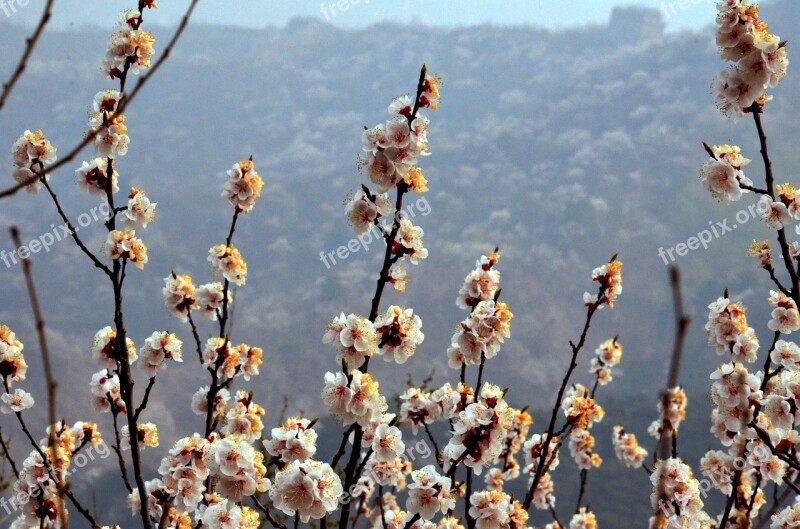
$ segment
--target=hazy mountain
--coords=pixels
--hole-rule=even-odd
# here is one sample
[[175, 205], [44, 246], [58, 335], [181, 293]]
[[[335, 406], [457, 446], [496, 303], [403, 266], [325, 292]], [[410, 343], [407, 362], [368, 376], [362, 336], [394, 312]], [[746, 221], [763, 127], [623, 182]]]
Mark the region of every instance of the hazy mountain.
[[[295, 20], [284, 29], [251, 30], [193, 25], [170, 59], [128, 111], [131, 153], [118, 164], [123, 185], [142, 187], [158, 204], [159, 220], [142, 234], [151, 251], [145, 271], [131, 270], [126, 296], [128, 329], [138, 344], [155, 330], [170, 329], [189, 339], [187, 329], [168, 316], [161, 300], [162, 279], [173, 269], [204, 282], [211, 278], [205, 259], [209, 247], [224, 241], [231, 211], [219, 197], [222, 173], [235, 161], [253, 154], [266, 184], [264, 197], [240, 224], [235, 241], [250, 265], [250, 277], [237, 298], [235, 338], [265, 348], [264, 372], [252, 385], [275, 421], [285, 393], [293, 396], [289, 412], [324, 413], [319, 398], [324, 372], [335, 369], [334, 354], [320, 342], [326, 322], [341, 311], [367, 313], [379, 265], [377, 244], [327, 269], [319, 258], [354, 237], [341, 208], [346, 194], [364, 181], [356, 167], [362, 127], [383, 121], [391, 97], [413, 90], [422, 63], [444, 77], [442, 108], [430, 114], [432, 156], [423, 161], [432, 188], [414, 221], [423, 227], [430, 257], [414, 270], [407, 296], [388, 295], [386, 301], [412, 306], [422, 317], [426, 341], [406, 368], [418, 381], [435, 366], [437, 383], [455, 379], [444, 354], [454, 327], [464, 316], [453, 303], [462, 279], [482, 252], [501, 245], [504, 297], [515, 313], [511, 339], [487, 369], [488, 378], [510, 388], [509, 401], [548, 410], [568, 357], [568, 340], [575, 337], [583, 320], [582, 293], [590, 288], [590, 270], [619, 251], [626, 289], [616, 309], [599, 314], [589, 340], [587, 355], [603, 340], [618, 333], [625, 348], [622, 367], [600, 399], [608, 407], [604, 433], [620, 420], [633, 420], [628, 429], [642, 436], [655, 414], [656, 394], [664, 383], [674, 324], [661, 248], [671, 247], [747, 207], [752, 198], [733, 206], [719, 206], [701, 188], [696, 171], [705, 158], [700, 141], [739, 143], [751, 158], [758, 157], [754, 127], [748, 119], [737, 124], [716, 112], [708, 86], [723, 65], [717, 55], [711, 31], [668, 34], [656, 10], [618, 9], [607, 26], [555, 32], [539, 28], [482, 26], [451, 30], [384, 24], [357, 31], [340, 30], [313, 20]], [[113, 85], [98, 74], [108, 32], [87, 29], [79, 33], [48, 32], [1, 117], [0, 144], [9, 146], [25, 128], [40, 128], [66, 153], [84, 130], [88, 104], [96, 91]], [[59, 412], [72, 419], [98, 420], [108, 432], [107, 418], [89, 409], [90, 349], [93, 332], [111, 322], [111, 295], [103, 278], [68, 241], [34, 257], [34, 265], [60, 378]], [[727, 287], [747, 301], [755, 330], [766, 332], [768, 279], [743, 255], [749, 240], [771, 236], [757, 220], [677, 260], [684, 270], [686, 299], [695, 317], [681, 379], [698, 399], [691, 403], [694, 437], [685, 450], [698, 456], [713, 443], [706, 434], [706, 380], [719, 359], [707, 348], [702, 328], [708, 304]], [[200, 420], [189, 411], [189, 396], [209, 380], [188, 350], [184, 365], [172, 366], [156, 387], [150, 417], [160, 424], [163, 447], [145, 454], [151, 464], [158, 461], [178, 430], [200, 429]], [[779, 182], [791, 179], [800, 157], [795, 145], [800, 84], [791, 72], [765, 116]], [[28, 387], [43, 401], [34, 331], [19, 268], [1, 266], [0, 316], [26, 343], [31, 366]], [[49, 230], [59, 220], [46, 195], [0, 201], [0, 225], [19, 224], [27, 240]], [[635, 483], [644, 508], [647, 476], [621, 473], [604, 434], [599, 439], [607, 465], [593, 475], [592, 504], [603, 503], [601, 481], [622, 476]], [[800, 13], [786, 0], [763, 9], [774, 30], [790, 43], [799, 41]], [[76, 191], [71, 169], [53, 175], [53, 184], [75, 218], [97, 204]], [[10, 72], [26, 34], [0, 21], [0, 72]], [[407, 371], [375, 363], [383, 390], [390, 395], [403, 389]], [[91, 247], [100, 247], [104, 229], [97, 225], [82, 231]], [[0, 149], [0, 166], [11, 168], [9, 149]], [[157, 27], [156, 37], [163, 47], [171, 31]], [[619, 520], [627, 506], [600, 521]], [[0, 249], [11, 250], [11, 239], [0, 237]], [[547, 421], [543, 412], [535, 414], [536, 426]], [[755, 162], [750, 177], [763, 177]], [[44, 420], [43, 405], [31, 415]], [[578, 378], [587, 379], [585, 360]]]

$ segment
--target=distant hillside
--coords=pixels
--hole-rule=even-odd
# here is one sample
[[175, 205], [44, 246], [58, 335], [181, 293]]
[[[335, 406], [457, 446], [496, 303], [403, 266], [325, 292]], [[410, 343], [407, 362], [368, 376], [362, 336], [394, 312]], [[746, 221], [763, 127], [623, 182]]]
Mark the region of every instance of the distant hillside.
[[[253, 154], [266, 182], [264, 197], [235, 236], [251, 273], [237, 300], [235, 339], [264, 347], [267, 359], [255, 395], [276, 419], [285, 393], [296, 397], [289, 412], [325, 413], [318, 398], [324, 372], [335, 368], [332, 352], [320, 342], [326, 322], [338, 312], [367, 312], [378, 268], [376, 251], [360, 252], [327, 270], [318, 257], [353, 238], [341, 206], [346, 193], [364, 181], [355, 167], [362, 127], [383, 121], [390, 98], [412, 89], [422, 62], [444, 77], [441, 110], [431, 114], [431, 157], [427, 158], [430, 215], [415, 219], [424, 229], [431, 257], [416, 269], [406, 297], [392, 295], [386, 300], [413, 307], [422, 317], [426, 341], [407, 367], [418, 379], [436, 366], [436, 382], [454, 378], [444, 355], [453, 328], [463, 316], [453, 304], [462, 279], [482, 252], [501, 245], [504, 297], [515, 313], [511, 340], [487, 369], [487, 378], [511, 387], [510, 402], [548, 409], [567, 359], [567, 341], [578, 333], [591, 270], [618, 251], [624, 266], [624, 293], [616, 309], [600, 314], [589, 338], [589, 350], [617, 332], [625, 348], [622, 367], [609, 393], [607, 429], [620, 417], [644, 408], [654, 414], [657, 391], [664, 383], [673, 330], [666, 269], [657, 250], [674, 246], [740, 209], [717, 205], [700, 187], [696, 171], [705, 158], [700, 142], [737, 142], [754, 159], [758, 153], [752, 123], [734, 124], [715, 110], [708, 87], [723, 65], [716, 53], [712, 31], [665, 34], [657, 11], [619, 9], [608, 26], [557, 32], [528, 27], [443, 29], [384, 25], [348, 32], [311, 20], [296, 20], [286, 28], [258, 31], [206, 26], [192, 26], [173, 55], [128, 113], [132, 149], [118, 166], [124, 183], [144, 188], [158, 204], [159, 220], [142, 235], [150, 248], [150, 261], [143, 273], [133, 269], [127, 295], [129, 330], [138, 344], [155, 330], [167, 329], [191, 336], [162, 308], [161, 280], [173, 269], [205, 281], [211, 277], [205, 261], [208, 248], [224, 239], [229, 208], [219, 199], [220, 175], [236, 160]], [[96, 91], [111, 85], [98, 74], [108, 32], [47, 33], [0, 119], [0, 147], [9, 145], [25, 128], [41, 128], [65, 153], [85, 129], [87, 107]], [[107, 286], [72, 245], [64, 243], [35, 258], [35, 271], [61, 378], [59, 411], [73, 419], [100, 419], [89, 411], [90, 348], [93, 332], [109, 323], [111, 302]], [[678, 261], [685, 271], [685, 291], [694, 317], [682, 380], [702, 402], [709, 372], [720, 361], [707, 347], [702, 329], [707, 305], [728, 287], [747, 301], [756, 331], [765, 332], [767, 280], [743, 255], [750, 239], [770, 236], [759, 222], [754, 221]], [[201, 426], [189, 410], [189, 396], [207, 381], [201, 367], [189, 361], [167, 373], [155, 388], [153, 413], [162, 429], [162, 448], [145, 455], [157, 463], [176, 432]], [[797, 177], [800, 86], [793, 65], [765, 119], [779, 181]], [[14, 328], [29, 348], [31, 387], [42, 397], [34, 335], [19, 269], [1, 267], [0, 320]], [[18, 223], [28, 239], [50, 229], [58, 219], [45, 195], [2, 201], [0, 227]], [[791, 43], [800, 41], [800, 14], [791, 0], [763, 8], [776, 33]], [[76, 191], [71, 169], [52, 175], [55, 188], [75, 217], [96, 204]], [[0, 21], [0, 72], [10, 72], [26, 34]], [[390, 370], [381, 362], [375, 370], [387, 395], [403, 388], [405, 370]], [[101, 227], [84, 230], [92, 246], [102, 243]], [[0, 167], [11, 167], [9, 148], [0, 148]], [[159, 51], [171, 32], [156, 28]], [[687, 452], [701, 451], [707, 445], [685, 444]], [[11, 249], [11, 241], [0, 235], [0, 248]], [[762, 178], [755, 163], [750, 176]]]

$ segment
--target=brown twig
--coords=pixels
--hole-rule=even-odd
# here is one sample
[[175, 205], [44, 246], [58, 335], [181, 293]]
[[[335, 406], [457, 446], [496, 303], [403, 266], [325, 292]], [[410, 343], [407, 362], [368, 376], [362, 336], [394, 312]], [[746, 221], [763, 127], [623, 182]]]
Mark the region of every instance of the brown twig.
[[113, 428], [115, 435], [115, 444], [111, 446], [117, 455], [118, 462], [123, 482], [128, 492], [131, 493], [133, 489], [130, 483], [125, 460], [122, 453], [121, 446], [121, 441], [119, 429], [117, 421], [117, 413], [113, 412], [113, 403], [112, 401], [113, 424]]
[[7, 443], [5, 439], [2, 434], [2, 427], [0, 427], [0, 447], [3, 451], [2, 455], [9, 463], [14, 474], [17, 479], [19, 478], [19, 472], [15, 461], [10, 453]]
[[[765, 133], [761, 117], [763, 110], [761, 106], [754, 104], [751, 110], [759, 138], [761, 154], [765, 171], [765, 181], [769, 195], [774, 199], [774, 176], [772, 164], [769, 153], [767, 137]], [[778, 239], [784, 264], [790, 276], [792, 285], [791, 291], [792, 297], [797, 305], [800, 306], [800, 277], [792, 262], [791, 255], [784, 228], [781, 228], [778, 232]]]
[[77, 234], [77, 230], [71, 222], [64, 211], [59, 201], [57, 196], [53, 191], [46, 178], [42, 177], [40, 180], [48, 192], [56, 207], [58, 214], [67, 226], [74, 241], [81, 251], [90, 258], [94, 265], [96, 267], [103, 271], [108, 277], [112, 277], [112, 271], [95, 256], [93, 252], [90, 251]]
[[[692, 319], [684, 312], [679, 267], [672, 265], [669, 270], [671, 287], [673, 295], [674, 315], [676, 323], [676, 330], [666, 387], [661, 396], [663, 412], [666, 416], [669, 401], [669, 391], [678, 386], [678, 382], [685, 340]], [[670, 438], [661, 434], [659, 445], [659, 459], [668, 459], [670, 455]], [[669, 427], [674, 429], [673, 425], [662, 424], [662, 431]]]
[[54, 0], [47, 0], [39, 22], [32, 35], [26, 39], [26, 47], [10, 79], [3, 85], [2, 94], [0, 94], [0, 110], [2, 110], [8, 98], [14, 87], [22, 75], [27, 66], [27, 63], [42, 35], [46, 26], [51, 18]]
[[146, 407], [148, 403], [151, 391], [155, 383], [155, 376], [150, 378], [143, 397], [142, 401], [139, 406], [136, 410], [134, 414], [134, 418], [137, 422], [141, 413]]
[[593, 317], [600, 306], [602, 296], [606, 288], [605, 284], [601, 284], [596, 301], [587, 307], [586, 319], [577, 345], [571, 341], [569, 342], [572, 352], [570, 363], [560, 387], [553, 407], [543, 443], [543, 448], [539, 457], [533, 480], [524, 500], [523, 507], [526, 511], [529, 510], [540, 481], [547, 470], [546, 460], [550, 442], [554, 436], [555, 428], [561, 403], [572, 374], [577, 366], [577, 359], [585, 343]]
[[[46, 336], [45, 325], [33, 277], [30, 257], [21, 258], [21, 265], [34, 317], [36, 330], [41, 354], [46, 386], [48, 409], [48, 421], [50, 425], [50, 430], [48, 442], [53, 460], [57, 460], [57, 451], [55, 427], [57, 420], [56, 400], [57, 384], [53, 376], [48, 345]], [[59, 482], [57, 482], [59, 503], [59, 516], [62, 527], [66, 527], [66, 513], [63, 507], [63, 491], [65, 484], [61, 477]], [[22, 246], [19, 230], [16, 226], [12, 226], [9, 231], [14, 244], [18, 248]]]
[[[666, 387], [661, 395], [662, 413], [662, 424], [656, 451], [659, 458], [662, 462], [669, 458], [671, 454], [677, 455], [677, 445], [670, 442], [677, 443], [677, 438], [675, 430], [675, 425], [667, 424], [667, 416], [669, 405], [669, 398], [670, 390], [678, 386], [680, 368], [685, 340], [691, 319], [684, 311], [681, 287], [680, 269], [674, 265], [669, 268], [670, 280], [673, 297], [674, 315], [676, 326], [675, 336]], [[657, 488], [657, 494], [660, 506], [664, 503], [666, 496], [666, 483], [662, 472], [662, 477], [659, 481]], [[664, 516], [660, 508], [655, 516], [659, 517]], [[665, 435], [669, 428], [674, 434], [669, 436]]]
[[[274, 519], [269, 510], [260, 503], [256, 496], [250, 496], [256, 506], [265, 516], [267, 520], [274, 528], [279, 529], [287, 529], [286, 525]], [[324, 525], [320, 527], [324, 529]]]

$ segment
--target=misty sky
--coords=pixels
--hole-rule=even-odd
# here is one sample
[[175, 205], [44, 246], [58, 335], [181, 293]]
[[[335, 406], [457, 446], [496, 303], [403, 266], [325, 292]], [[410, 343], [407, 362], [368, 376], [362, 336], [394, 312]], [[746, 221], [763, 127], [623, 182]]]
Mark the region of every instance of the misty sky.
[[[507, 0], [492, 2], [484, 0], [342, 0], [338, 3], [334, 0], [251, 0], [201, 0], [196, 15], [197, 21], [254, 27], [269, 25], [283, 26], [294, 17], [315, 17], [343, 27], [359, 27], [386, 20], [409, 22], [417, 20], [430, 25], [474, 25], [488, 22], [498, 24], [529, 24], [559, 28], [594, 23], [606, 23], [614, 5], [641, 5], [662, 9], [669, 29], [697, 28], [713, 22], [715, 0]], [[89, 22], [106, 26], [116, 13], [134, 4], [134, 0], [56, 0], [55, 23], [60, 26]], [[16, 23], [31, 23], [38, 15], [45, 0], [0, 0], [0, 22], [6, 20]], [[169, 24], [175, 23], [188, 4], [188, 0], [162, 0], [157, 18]]]

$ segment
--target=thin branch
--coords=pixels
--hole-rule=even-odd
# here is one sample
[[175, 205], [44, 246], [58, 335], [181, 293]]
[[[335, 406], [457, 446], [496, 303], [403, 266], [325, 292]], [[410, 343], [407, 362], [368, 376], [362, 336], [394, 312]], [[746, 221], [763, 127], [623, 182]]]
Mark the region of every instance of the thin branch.
[[[677, 438], [674, 425], [667, 423], [670, 390], [678, 386], [680, 368], [685, 340], [691, 318], [684, 312], [679, 267], [672, 265], [669, 270], [676, 326], [675, 336], [666, 387], [661, 395], [662, 411], [662, 420], [657, 447], [658, 458], [663, 462], [668, 459], [670, 455], [677, 456]], [[664, 503], [666, 498], [666, 483], [662, 472], [662, 477], [659, 481], [656, 491], [660, 506]], [[660, 507], [656, 513], [656, 517], [660, 519], [663, 515]], [[673, 435], [669, 436], [665, 435], [668, 430], [672, 430]]]
[[32, 35], [26, 39], [26, 47], [10, 79], [3, 86], [2, 94], [0, 94], [0, 110], [2, 110], [8, 98], [14, 87], [22, 75], [27, 66], [27, 63], [42, 35], [46, 26], [51, 18], [54, 0], [47, 0], [39, 22]]
[[147, 386], [141, 403], [134, 413], [134, 418], [137, 422], [141, 413], [147, 406], [151, 391], [155, 383], [155, 376], [150, 378]]
[[[53, 460], [57, 460], [57, 448], [55, 427], [57, 420], [56, 400], [57, 384], [53, 376], [48, 345], [46, 337], [45, 325], [33, 277], [30, 257], [21, 258], [21, 265], [34, 317], [36, 330], [41, 354], [46, 386], [48, 409], [48, 420], [50, 427], [48, 442]], [[12, 226], [9, 232], [16, 248], [22, 247], [19, 230], [16, 226]], [[57, 482], [59, 503], [63, 507], [63, 491], [65, 484], [63, 477], [58, 477], [61, 481]], [[66, 512], [62, 507], [59, 511], [59, 517], [62, 527], [66, 527]]]
[[335, 454], [330, 464], [331, 468], [335, 470], [341, 458], [345, 454], [347, 442], [350, 436], [354, 431], [356, 427], [356, 423], [354, 423], [345, 431], [341, 442], [338, 450]]
[[535, 474], [523, 503], [523, 509], [529, 510], [539, 484], [547, 469], [546, 460], [550, 443], [554, 436], [555, 428], [562, 400], [572, 374], [577, 366], [577, 359], [585, 343], [592, 320], [600, 305], [606, 286], [601, 284], [596, 301], [587, 307], [587, 313], [584, 325], [577, 345], [570, 341], [572, 352], [570, 364], [561, 384], [552, 410], [541, 453], [536, 467]]
[[581, 476], [580, 481], [580, 487], [578, 499], [576, 504], [575, 513], [579, 512], [585, 494], [588, 478], [588, 469], [582, 469], [580, 475]]
[[437, 443], [427, 423], [422, 419], [422, 424], [426, 433], [434, 448], [435, 458], [437, 464], [443, 471], [444, 465], [441, 456], [441, 452]]
[[[126, 463], [121, 450], [121, 441], [119, 429], [117, 421], [117, 413], [113, 413], [113, 428], [115, 435], [115, 444], [111, 446], [117, 455], [119, 467], [121, 472], [121, 476], [124, 484], [129, 493], [131, 493], [133, 489], [130, 483], [127, 471]], [[112, 401], [112, 411], [114, 405]]]
[[[274, 519], [270, 512], [267, 508], [263, 506], [255, 496], [250, 496], [258, 510], [262, 512], [269, 523], [276, 529], [287, 529], [286, 525]], [[324, 526], [321, 528], [324, 529]]]
[[[668, 405], [669, 391], [678, 386], [678, 382], [685, 340], [692, 319], [684, 312], [679, 267], [672, 265], [669, 270], [673, 298], [674, 314], [676, 325], [676, 330], [666, 388], [662, 393], [662, 406], [665, 417]], [[663, 460], [670, 457], [670, 441], [669, 437], [662, 435], [660, 439], [659, 450], [659, 457]], [[669, 427], [674, 430], [672, 425], [662, 424], [662, 431]]]
[[104, 264], [90, 251], [77, 234], [77, 230], [71, 222], [64, 211], [56, 195], [53, 191], [47, 179], [43, 177], [41, 181], [51, 197], [61, 218], [66, 223], [71, 235], [77, 245], [82, 252], [88, 256], [95, 266], [103, 271], [107, 276], [112, 277], [112, 271]]
[[2, 456], [7, 459], [11, 467], [14, 474], [17, 479], [19, 478], [19, 472], [15, 461], [11, 455], [7, 445], [6, 441], [2, 435], [2, 429], [0, 426], [0, 447], [3, 451]]
[[[764, 130], [761, 115], [764, 109], [755, 103], [751, 108], [751, 112], [758, 132], [761, 153], [765, 171], [765, 182], [770, 196], [774, 199], [774, 176], [772, 164], [769, 153], [767, 137]], [[800, 306], [800, 278], [794, 266], [792, 261], [788, 243], [786, 238], [785, 229], [781, 228], [778, 232], [778, 239], [785, 266], [790, 276], [792, 284], [791, 292], [795, 303]]]

